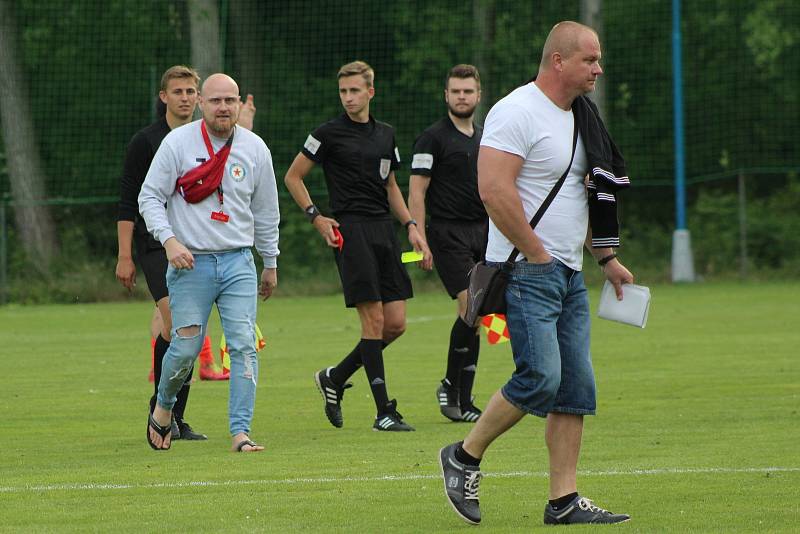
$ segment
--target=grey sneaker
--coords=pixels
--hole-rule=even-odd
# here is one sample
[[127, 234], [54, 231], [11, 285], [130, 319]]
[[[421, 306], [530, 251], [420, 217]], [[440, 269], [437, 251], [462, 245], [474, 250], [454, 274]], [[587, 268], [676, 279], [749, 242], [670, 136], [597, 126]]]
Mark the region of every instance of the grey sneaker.
[[456, 449], [462, 443], [458, 442], [440, 449], [439, 460], [442, 472], [446, 497], [457, 514], [468, 523], [476, 525], [480, 523], [481, 519], [479, 505], [479, 484], [482, 477], [481, 471], [476, 467], [463, 464], [456, 459], [454, 454]]
[[554, 525], [561, 524], [606, 524], [626, 522], [630, 520], [630, 516], [625, 514], [615, 514], [599, 507], [593, 504], [591, 500], [579, 495], [570, 503], [563, 510], [555, 511], [548, 502], [544, 512], [544, 524]]
[[341, 410], [341, 402], [345, 389], [350, 388], [353, 384], [347, 383], [342, 386], [336, 385], [329, 376], [331, 367], [317, 371], [314, 375], [315, 382], [325, 402], [324, 408], [326, 416], [331, 424], [337, 428], [343, 427], [343, 418]]
[[457, 388], [444, 379], [436, 391], [437, 398], [442, 415], [453, 421], [462, 421], [459, 401], [459, 393]]

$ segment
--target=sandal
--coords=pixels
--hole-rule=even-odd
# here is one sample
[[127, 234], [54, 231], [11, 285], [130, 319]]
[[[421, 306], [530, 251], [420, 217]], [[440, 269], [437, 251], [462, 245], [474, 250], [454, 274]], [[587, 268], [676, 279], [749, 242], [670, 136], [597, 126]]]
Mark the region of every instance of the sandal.
[[[256, 449], [254, 448], [261, 446], [249, 439], [245, 439], [239, 443], [236, 447], [236, 452], [261, 452], [264, 449]], [[253, 447], [255, 450], [247, 451], [242, 450], [244, 446], [248, 446]]]
[[147, 441], [150, 446], [155, 450], [169, 450], [171, 445], [165, 448], [157, 447], [151, 439], [150, 434], [150, 429], [153, 429], [160, 436], [164, 439], [171, 434], [171, 424], [168, 424], [164, 427], [160, 426], [154, 419], [151, 412], [148, 417], [147, 437]]

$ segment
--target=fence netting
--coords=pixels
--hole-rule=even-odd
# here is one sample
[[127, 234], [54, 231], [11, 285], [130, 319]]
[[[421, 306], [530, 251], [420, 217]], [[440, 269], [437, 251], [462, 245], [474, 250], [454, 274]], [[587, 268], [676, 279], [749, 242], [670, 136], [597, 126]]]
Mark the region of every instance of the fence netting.
[[[14, 20], [17, 63], [26, 86], [22, 102], [31, 118], [46, 180], [46, 197], [54, 199], [112, 199], [115, 195], [125, 147], [132, 134], [153, 120], [160, 74], [172, 64], [193, 64], [206, 51], [218, 56], [204, 63], [233, 75], [244, 93], [254, 93], [258, 110], [254, 128], [272, 148], [277, 174], [282, 176], [310, 129], [340, 112], [335, 76], [338, 66], [355, 59], [367, 60], [376, 70], [376, 96], [371, 110], [376, 117], [396, 126], [401, 153], [407, 161], [415, 135], [443, 114], [443, 76], [451, 65], [462, 62], [478, 64], [483, 80], [483, 112], [500, 97], [535, 73], [545, 35], [555, 21], [581, 18], [581, 1], [481, 1], [465, 2], [435, 0], [399, 2], [286, 0], [282, 1], [230, 0], [101, 0], [11, 0], [6, 10]], [[687, 175], [691, 181], [755, 168], [761, 172], [782, 172], [800, 167], [800, 154], [795, 145], [793, 124], [800, 115], [797, 86], [800, 64], [800, 4], [790, 1], [751, 2], [738, 0], [683, 3], [684, 72]], [[671, 182], [674, 164], [670, 2], [655, 0], [600, 2], [603, 57], [602, 108], [610, 127], [627, 156], [632, 179], [641, 184]], [[7, 171], [0, 173], [0, 193], [11, 193]], [[310, 184], [318, 189], [323, 184], [316, 175]]]

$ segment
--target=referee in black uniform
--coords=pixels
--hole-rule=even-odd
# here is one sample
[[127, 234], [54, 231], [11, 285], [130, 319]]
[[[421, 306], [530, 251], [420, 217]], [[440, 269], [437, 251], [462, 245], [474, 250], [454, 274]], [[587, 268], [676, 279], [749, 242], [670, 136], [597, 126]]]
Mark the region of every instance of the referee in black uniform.
[[[413, 296], [410, 280], [400, 258], [400, 250], [390, 212], [407, 227], [409, 241], [416, 251], [423, 253], [423, 264], [430, 265], [430, 250], [410, 214], [395, 179], [394, 171], [400, 165], [393, 127], [375, 120], [369, 113], [369, 103], [374, 94], [374, 71], [361, 60], [344, 65], [338, 72], [339, 94], [345, 113], [319, 126], [308, 138], [286, 174], [285, 182], [294, 199], [334, 252], [347, 307], [356, 307], [361, 323], [361, 341], [338, 365], [315, 373], [315, 381], [325, 401], [325, 413], [332, 425], [342, 427], [341, 400], [349, 378], [363, 365], [370, 384], [377, 411], [373, 429], [380, 431], [413, 431], [397, 411], [397, 402], [389, 399], [386, 387], [382, 350], [405, 331], [405, 301]], [[321, 215], [313, 203], [303, 181], [316, 163], [323, 166], [333, 218]]]
[[[163, 139], [172, 129], [190, 122], [195, 109], [198, 92], [199, 77], [194, 69], [181, 65], [168, 68], [162, 76], [159, 96], [166, 109], [163, 117], [135, 134], [128, 145], [120, 185], [120, 198], [117, 224], [118, 242], [118, 260], [116, 268], [116, 278], [131, 291], [136, 282], [136, 270], [132, 257], [132, 244], [135, 244], [137, 260], [145, 276], [149, 291], [156, 303], [161, 319], [160, 333], [156, 338], [154, 353], [154, 380], [155, 392], [150, 401], [152, 412], [160, 378], [163, 358], [169, 346], [171, 331], [171, 319], [166, 282], [167, 260], [164, 248], [148, 232], [138, 210], [138, 196], [143, 182], [155, 154]], [[207, 440], [206, 435], [195, 432], [183, 418], [189, 394], [192, 372], [177, 395], [174, 411], [174, 420], [172, 428], [172, 439]]]
[[448, 109], [448, 115], [427, 128], [416, 140], [413, 153], [409, 193], [409, 208], [414, 219], [424, 223], [427, 214], [431, 221], [420, 229], [430, 246], [437, 271], [450, 297], [458, 301], [458, 315], [451, 330], [446, 373], [436, 393], [441, 413], [453, 421], [477, 422], [482, 412], [474, 406], [472, 392], [479, 352], [479, 339], [477, 328], [463, 321], [467, 305], [468, 272], [476, 261], [483, 259], [487, 245], [488, 217], [477, 191], [477, 161], [482, 129], [473, 122], [473, 116], [480, 99], [480, 77], [477, 69], [473, 65], [460, 64], [452, 68], [447, 75], [444, 94]]

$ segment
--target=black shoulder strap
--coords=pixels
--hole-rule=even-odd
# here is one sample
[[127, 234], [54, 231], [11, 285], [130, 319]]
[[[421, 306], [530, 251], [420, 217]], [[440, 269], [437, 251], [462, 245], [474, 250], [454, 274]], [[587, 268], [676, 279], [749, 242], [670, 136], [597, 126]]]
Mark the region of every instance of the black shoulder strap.
[[[553, 187], [539, 208], [530, 221], [530, 227], [534, 229], [560, 190], [568, 175], [571, 168], [575, 153], [578, 135], [578, 126], [574, 111], [573, 112], [574, 125], [573, 129], [572, 152], [571, 158], [568, 166], [558, 181]], [[511, 269], [519, 251], [515, 246], [505, 263], [505, 269]]]

